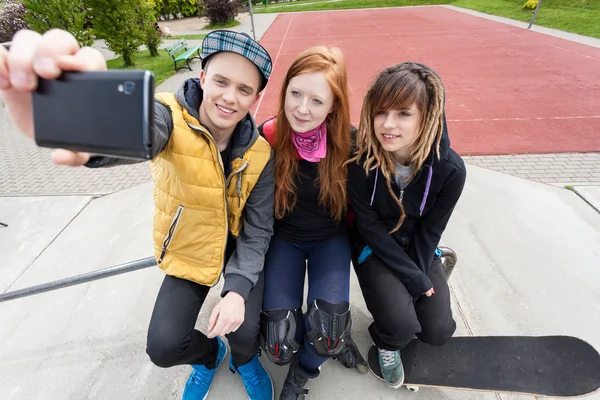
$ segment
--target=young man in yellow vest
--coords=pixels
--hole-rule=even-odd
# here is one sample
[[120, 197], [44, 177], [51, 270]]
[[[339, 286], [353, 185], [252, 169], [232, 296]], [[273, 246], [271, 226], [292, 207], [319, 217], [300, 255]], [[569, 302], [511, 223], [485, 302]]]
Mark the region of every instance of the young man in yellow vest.
[[[146, 350], [151, 360], [160, 367], [190, 364], [193, 369], [184, 389], [183, 399], [206, 399], [215, 373], [225, 357], [228, 348], [220, 337], [227, 336], [232, 353], [229, 366], [242, 378], [250, 399], [269, 400], [274, 398], [271, 378], [258, 361], [260, 316], [263, 286], [262, 269], [273, 226], [274, 186], [272, 151], [266, 140], [260, 136], [249, 110], [259, 98], [270, 76], [272, 63], [267, 51], [247, 35], [229, 31], [215, 31], [206, 36], [203, 43], [200, 78], [187, 80], [175, 93], [156, 94], [154, 142], [158, 144], [151, 165], [155, 183], [154, 243], [157, 262], [166, 275], [158, 295], [150, 323]], [[55, 80], [63, 70], [98, 70], [106, 68], [106, 63], [99, 51], [89, 48], [80, 48], [72, 34], [54, 29], [41, 36], [33, 31], [21, 31], [16, 35], [10, 52], [0, 47], [0, 92], [17, 127], [27, 136], [34, 137], [30, 93], [36, 88], [38, 76]], [[51, 157], [56, 164], [95, 168], [123, 164], [122, 160], [56, 149]], [[198, 314], [211, 287], [218, 282], [222, 273], [224, 277], [222, 299], [211, 313], [206, 334], [194, 329]]]

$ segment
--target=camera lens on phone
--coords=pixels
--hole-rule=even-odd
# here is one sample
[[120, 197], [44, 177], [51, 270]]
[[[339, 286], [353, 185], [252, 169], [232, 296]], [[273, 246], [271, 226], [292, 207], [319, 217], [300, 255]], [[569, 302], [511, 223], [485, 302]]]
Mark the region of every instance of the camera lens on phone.
[[128, 95], [132, 94], [135, 88], [135, 83], [130, 81], [126, 81], [124, 85], [124, 93]]

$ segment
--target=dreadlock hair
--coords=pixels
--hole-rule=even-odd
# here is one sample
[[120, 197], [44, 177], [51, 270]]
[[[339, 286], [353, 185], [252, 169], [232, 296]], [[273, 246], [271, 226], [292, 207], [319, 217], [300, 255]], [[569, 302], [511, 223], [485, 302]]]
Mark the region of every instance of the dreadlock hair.
[[391, 180], [395, 173], [395, 162], [391, 153], [383, 149], [375, 134], [374, 127], [374, 119], [378, 112], [392, 110], [408, 110], [415, 104], [421, 115], [418, 128], [419, 132], [409, 159], [413, 166], [413, 170], [408, 179], [413, 179], [425, 163], [433, 149], [438, 159], [440, 158], [440, 147], [444, 126], [444, 87], [440, 78], [431, 70], [420, 64], [412, 62], [406, 62], [388, 68], [381, 72], [369, 88], [363, 102], [357, 138], [355, 155], [348, 162], [359, 162], [364, 158], [363, 166], [367, 174], [378, 167], [385, 178], [390, 195], [394, 198], [400, 209], [400, 218], [397, 224], [389, 233], [396, 232], [401, 226], [405, 218], [405, 211], [398, 196], [392, 191]]
[[290, 80], [299, 75], [309, 73], [323, 73], [327, 79], [335, 98], [332, 111], [326, 119], [327, 133], [326, 137], [327, 155], [319, 162], [317, 179], [320, 186], [319, 203], [329, 209], [331, 217], [339, 222], [347, 211], [347, 169], [346, 162], [351, 151], [349, 86], [348, 85], [346, 63], [343, 53], [339, 48], [328, 48], [324, 46], [316, 46], [301, 52], [292, 63], [288, 70], [281, 88], [275, 126], [275, 217], [281, 219], [291, 212], [297, 200], [297, 190], [295, 178], [298, 174], [297, 151], [291, 139], [291, 127], [285, 115], [285, 100]]

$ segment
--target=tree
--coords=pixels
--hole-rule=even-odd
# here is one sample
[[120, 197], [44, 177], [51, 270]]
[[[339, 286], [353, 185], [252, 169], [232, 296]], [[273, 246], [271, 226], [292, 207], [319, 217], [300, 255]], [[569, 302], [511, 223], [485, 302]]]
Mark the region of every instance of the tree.
[[143, 29], [143, 24], [140, 24], [139, 5], [139, 0], [87, 0], [93, 18], [92, 22], [94, 27], [94, 31], [96, 35], [102, 37], [105, 41], [109, 49], [122, 57], [126, 66], [134, 66], [133, 57], [135, 53], [139, 48], [145, 42], [146, 36]]
[[162, 41], [157, 23], [156, 12], [154, 6], [153, 0], [142, 0], [139, 4], [139, 8], [137, 12], [139, 17], [139, 23], [144, 33], [145, 41], [151, 56], [156, 58], [158, 55], [158, 47]]
[[25, 18], [32, 30], [42, 33], [54, 28], [58, 28], [69, 32], [75, 36], [81, 46], [92, 46], [94, 38], [92, 32], [86, 25], [88, 15], [88, 11], [84, 4], [84, 0], [24, 0], [24, 4], [26, 9]]

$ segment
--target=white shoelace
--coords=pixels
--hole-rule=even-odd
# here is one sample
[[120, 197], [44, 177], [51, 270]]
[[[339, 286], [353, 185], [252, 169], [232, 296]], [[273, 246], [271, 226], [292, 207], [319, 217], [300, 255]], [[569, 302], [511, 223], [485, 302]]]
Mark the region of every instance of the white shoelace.
[[395, 351], [392, 351], [383, 349], [379, 349], [379, 351], [382, 357], [383, 365], [385, 367], [392, 366], [395, 362]]

